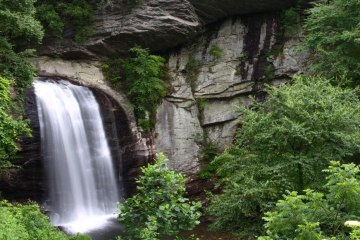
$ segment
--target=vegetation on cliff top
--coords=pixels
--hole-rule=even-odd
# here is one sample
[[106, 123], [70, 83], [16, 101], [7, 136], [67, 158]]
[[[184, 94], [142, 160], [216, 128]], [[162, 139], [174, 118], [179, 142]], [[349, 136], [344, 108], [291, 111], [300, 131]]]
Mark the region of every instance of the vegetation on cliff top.
[[36, 3], [37, 17], [41, 22], [45, 28], [46, 32], [49, 36], [62, 37], [64, 33], [64, 29], [70, 30], [72, 38], [76, 41], [82, 43], [91, 35], [94, 15], [94, 10], [95, 6], [90, 3], [92, 1], [82, 0], [73, 0], [69, 1], [65, 0], [60, 1], [46, 0], [38, 0]]

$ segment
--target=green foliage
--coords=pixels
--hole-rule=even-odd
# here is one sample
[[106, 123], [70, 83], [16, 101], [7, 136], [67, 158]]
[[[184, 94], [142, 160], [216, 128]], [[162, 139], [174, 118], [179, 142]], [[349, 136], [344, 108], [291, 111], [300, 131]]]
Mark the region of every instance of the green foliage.
[[125, 203], [118, 205], [119, 210], [119, 214], [118, 218], [120, 223], [124, 226], [124, 230], [128, 239], [141, 239], [154, 240], [159, 239], [159, 235], [169, 235], [174, 236], [178, 234], [180, 230], [190, 230], [199, 223], [198, 219], [201, 215], [198, 210], [200, 206], [200, 202], [192, 202], [183, 196], [185, 193], [185, 179], [182, 174], [169, 170], [166, 165], [168, 160], [163, 153], [158, 153], [155, 164], [141, 168], [143, 175], [137, 181], [138, 186], [137, 189], [138, 193], [133, 197], [126, 199]]
[[209, 52], [210, 56], [211, 56], [216, 59], [218, 59], [222, 57], [223, 56], [223, 52], [217, 45], [213, 45], [210, 50]]
[[301, 21], [301, 10], [298, 5], [297, 7], [293, 7], [286, 10], [282, 13], [281, 19], [285, 38], [289, 38], [291, 37], [298, 32], [301, 27], [302, 22]]
[[268, 97], [265, 103], [255, 103], [252, 109], [243, 109], [241, 119], [242, 126], [237, 133], [234, 144], [218, 157], [214, 161], [221, 165], [218, 170], [219, 180], [217, 185], [223, 189], [223, 194], [214, 196], [208, 209], [209, 213], [217, 218], [213, 227], [236, 232], [248, 227], [249, 234], [256, 235], [260, 228], [261, 221], [260, 217], [262, 213], [268, 211], [279, 197], [287, 190], [302, 192], [306, 188], [320, 189], [324, 180], [324, 174], [320, 171], [328, 165], [330, 159], [338, 159], [345, 162], [354, 159], [360, 152], [360, 106], [357, 92], [332, 86], [328, 81], [320, 78], [297, 77], [291, 85], [283, 85], [267, 88]]
[[42, 240], [46, 239], [61, 240], [87, 240], [91, 238], [84, 236], [68, 236], [64, 233], [55, 229], [51, 224], [47, 216], [41, 213], [38, 205], [31, 203], [23, 205], [17, 204], [11, 204], [5, 201], [0, 201], [0, 239], [25, 240]]
[[37, 18], [41, 21], [48, 33], [49, 34], [56, 37], [61, 37], [64, 30], [64, 23], [59, 14], [56, 10], [53, 4], [43, 3], [37, 7]]
[[328, 175], [326, 178], [327, 182], [324, 187], [325, 193], [319, 193], [309, 189], [305, 190], [305, 195], [300, 195], [296, 192], [290, 192], [284, 196], [284, 200], [279, 200], [273, 210], [265, 214], [267, 235], [268, 239], [327, 239], [331, 237], [337, 237], [334, 239], [344, 239], [349, 233], [350, 229], [344, 226], [344, 222], [350, 218], [360, 219], [360, 205], [357, 203], [360, 198], [360, 180], [359, 175], [360, 171], [359, 167], [352, 164], [345, 164], [341, 165], [340, 162], [331, 162], [331, 166], [325, 171]]
[[207, 105], [207, 100], [205, 98], [199, 97], [197, 98], [196, 99], [196, 103], [199, 110], [200, 111], [204, 111], [206, 109]]
[[75, 41], [82, 43], [90, 36], [92, 32], [93, 14], [93, 7], [85, 0], [73, 0], [69, 3], [68, 3], [61, 5], [64, 8], [66, 16], [70, 17], [70, 22], [74, 25], [76, 33], [74, 37]]
[[203, 169], [198, 173], [198, 178], [201, 179], [208, 179], [215, 175], [214, 174], [219, 166], [213, 161], [215, 157], [219, 155], [219, 148], [218, 144], [212, 142], [205, 144], [202, 154], [202, 161], [204, 165]]
[[18, 147], [16, 143], [20, 140], [19, 136], [23, 135], [28, 136], [30, 135], [30, 130], [27, 125], [27, 122], [21, 119], [15, 119], [10, 113], [13, 107], [13, 100], [10, 93], [10, 80], [0, 77], [0, 171], [5, 165], [9, 165], [8, 159], [14, 156]]
[[196, 87], [196, 83], [200, 70], [202, 63], [198, 60], [196, 60], [193, 56], [189, 56], [189, 58], [186, 65], [185, 66], [184, 71], [186, 75], [186, 81], [190, 86], [191, 90], [194, 92]]
[[34, 68], [32, 64], [26, 60], [26, 57], [33, 56], [33, 51], [29, 50], [26, 50], [18, 53], [14, 52], [13, 47], [6, 38], [0, 36], [0, 75], [5, 77], [9, 79], [14, 79], [14, 85], [15, 89], [20, 93], [20, 98], [23, 93], [24, 89], [30, 86], [34, 75]]
[[360, 221], [356, 221], [350, 220], [351, 221], [346, 221], [344, 225], [353, 229], [352, 230], [350, 233], [350, 239], [352, 240], [356, 240], [360, 239]]
[[165, 60], [160, 56], [150, 54], [148, 49], [144, 49], [139, 47], [135, 47], [129, 50], [135, 55], [124, 60], [120, 59], [116, 59], [103, 66], [106, 77], [119, 86], [124, 89], [125, 92], [134, 107], [135, 114], [138, 120], [138, 124], [146, 131], [152, 129], [155, 124], [156, 110], [161, 100], [167, 93], [167, 89], [165, 83], [162, 79], [166, 77]]
[[89, 1], [85, 0], [73, 0], [69, 1], [65, 0], [60, 1], [44, 0], [39, 0], [36, 7], [38, 20], [39, 19], [46, 28], [48, 34], [57, 37], [61, 37], [63, 33], [65, 26], [72, 29], [75, 33], [73, 36], [74, 40], [80, 43], [85, 42], [87, 38], [91, 35], [92, 31], [93, 17], [93, 7]]
[[28, 43], [33, 42], [40, 43], [43, 36], [43, 30], [41, 24], [34, 17], [35, 13], [34, 0], [26, 0], [12, 1], [4, 0], [0, 2], [0, 16], [2, 20], [0, 23], [1, 34], [0, 39], [0, 169], [11, 166], [9, 160], [15, 156], [16, 150], [18, 150], [18, 143], [21, 135], [29, 136], [30, 132], [25, 121], [21, 117], [22, 112], [21, 108], [22, 102], [22, 96], [25, 88], [30, 86], [33, 77], [34, 67], [24, 59], [34, 53], [30, 50], [25, 50], [21, 51], [18, 49], [23, 49]]
[[266, 81], [270, 81], [274, 80], [275, 76], [275, 72], [276, 70], [273, 64], [269, 62], [266, 62], [265, 67], [264, 77]]
[[360, 10], [360, 0], [333, 0], [329, 1], [325, 0], [321, 0], [312, 8], [308, 12], [309, 15], [305, 22], [306, 37], [305, 44], [313, 53], [314, 57], [313, 66], [313, 73], [320, 74], [330, 77], [337, 77], [339, 81], [346, 85], [350, 83], [341, 81], [344, 79], [351, 79], [350, 85], [359, 85], [360, 77]]
[[1, 36], [7, 38], [7, 40], [16, 41], [22, 40], [22, 42], [26, 41], [28, 42], [32, 41], [39, 42], [42, 40], [44, 33], [41, 25], [39, 21], [34, 18], [35, 11], [34, 4], [36, 0], [20, 0], [14, 1], [6, 0], [2, 0], [0, 3], [0, 16], [1, 20], [0, 22]]

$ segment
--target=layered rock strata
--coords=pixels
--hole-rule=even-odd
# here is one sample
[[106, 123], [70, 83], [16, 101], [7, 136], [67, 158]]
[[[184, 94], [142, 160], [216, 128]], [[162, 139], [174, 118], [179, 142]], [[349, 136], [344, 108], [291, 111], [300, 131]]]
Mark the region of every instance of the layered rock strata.
[[139, 45], [148, 48], [152, 51], [164, 51], [188, 42], [203, 32], [208, 24], [234, 16], [279, 10], [284, 9], [296, 3], [296, 0], [262, 0], [258, 1], [240, 0], [225, 0], [221, 1], [215, 0], [142, 0], [139, 4], [135, 4], [128, 0], [112, 0], [110, 1], [103, 1], [102, 7], [97, 7], [95, 14], [92, 34], [87, 41], [82, 44], [77, 43], [70, 39], [72, 34], [66, 34], [65, 38], [61, 39], [51, 38], [45, 40], [43, 45], [37, 49], [40, 55], [57, 56], [67, 59], [99, 59], [110, 56], [117, 56], [127, 54], [128, 50], [135, 45]]
[[174, 169], [185, 173], [189, 176], [193, 176], [200, 170], [202, 151], [207, 143], [217, 143], [221, 149], [231, 143], [239, 123], [238, 119], [240, 114], [237, 108], [242, 108], [251, 104], [251, 96], [262, 97], [261, 91], [265, 84], [277, 84], [289, 80], [294, 74], [303, 70], [306, 54], [296, 52], [295, 47], [302, 35], [300, 35], [286, 41], [280, 38], [281, 34], [279, 15], [275, 13], [267, 13], [228, 19], [219, 24], [212, 25], [207, 32], [198, 38], [192, 43], [173, 51], [170, 55], [168, 63], [173, 79], [171, 83], [172, 91], [164, 100], [157, 113], [156, 138], [155, 142], [158, 150], [166, 153], [171, 160], [170, 165]]

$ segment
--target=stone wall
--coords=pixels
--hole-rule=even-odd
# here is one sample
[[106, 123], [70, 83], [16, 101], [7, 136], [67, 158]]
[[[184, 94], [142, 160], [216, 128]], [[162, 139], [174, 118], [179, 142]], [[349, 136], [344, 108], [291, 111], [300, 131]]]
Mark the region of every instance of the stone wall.
[[[173, 79], [171, 83], [172, 92], [166, 97], [157, 112], [156, 141], [157, 150], [165, 152], [171, 160], [170, 165], [173, 169], [183, 172], [190, 176], [196, 174], [201, 167], [201, 161], [202, 149], [206, 143], [216, 143], [223, 149], [232, 142], [235, 133], [238, 126], [239, 113], [236, 108], [242, 108], [251, 104], [251, 96], [262, 97], [261, 91], [265, 84], [277, 84], [289, 80], [295, 73], [300, 72], [305, 66], [306, 54], [297, 53], [294, 49], [301, 38], [301, 34], [285, 41], [281, 37], [279, 14], [275, 12], [230, 18], [219, 23], [209, 26], [207, 31], [190, 44], [170, 52], [168, 63]], [[191, 71], [189, 65], [193, 65]]]

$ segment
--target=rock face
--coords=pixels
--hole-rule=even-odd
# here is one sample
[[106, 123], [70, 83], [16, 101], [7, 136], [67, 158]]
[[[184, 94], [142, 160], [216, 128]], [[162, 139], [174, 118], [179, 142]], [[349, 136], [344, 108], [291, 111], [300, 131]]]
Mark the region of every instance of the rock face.
[[251, 96], [262, 98], [261, 91], [265, 83], [272, 84], [278, 84], [289, 79], [297, 72], [303, 70], [305, 66], [303, 63], [307, 54], [297, 53], [293, 50], [301, 35], [297, 36], [285, 42], [276, 36], [280, 36], [279, 15], [275, 13], [267, 13], [228, 19], [219, 24], [213, 26], [205, 33], [190, 44], [172, 52], [169, 57], [168, 64], [173, 78], [172, 85], [173, 92], [165, 98], [158, 110], [156, 130], [157, 135], [156, 142], [157, 149], [166, 153], [171, 160], [170, 165], [176, 170], [184, 172], [189, 176], [196, 174], [201, 166], [201, 153], [206, 143], [217, 143], [221, 149], [231, 143], [237, 127], [239, 114], [237, 107], [241, 108], [251, 104]]
[[215, 0], [142, 0], [140, 4], [131, 4], [129, 0], [113, 0], [108, 2], [103, 7], [96, 10], [93, 28], [93, 33], [85, 43], [79, 44], [68, 38], [62, 39], [46, 39], [43, 45], [37, 49], [40, 55], [55, 56], [59, 56], [66, 59], [99, 59], [110, 56], [117, 56], [126, 54], [131, 47], [138, 45], [148, 48], [152, 51], [164, 51], [188, 42], [193, 39], [197, 35], [203, 32], [207, 24], [229, 17], [239, 15], [262, 12], [266, 12], [283, 9], [296, 3], [296, 0], [261, 0], [257, 1], [243, 0], [225, 0], [221, 1]]
[[21, 168], [15, 168], [8, 172], [0, 174], [0, 187], [2, 196], [7, 199], [26, 202], [29, 199], [41, 202], [46, 187], [44, 181], [44, 174], [41, 161], [40, 130], [36, 101], [33, 89], [27, 89], [25, 93], [25, 115], [30, 121], [29, 127], [32, 129], [32, 137], [23, 139], [21, 151], [19, 151], [19, 157], [14, 163], [14, 165], [21, 165]]
[[[143, 0], [141, 5], [129, 5], [128, 0], [108, 0], [109, 5], [96, 12], [93, 34], [84, 44], [80, 45], [69, 39], [55, 40], [50, 38], [39, 50], [40, 55], [59, 56], [65, 59], [77, 59], [76, 61], [45, 58], [32, 59], [38, 70], [38, 76], [64, 78], [91, 88], [102, 105], [105, 123], [112, 147], [112, 153], [117, 156], [118, 170], [123, 174], [127, 192], [132, 193], [134, 189], [134, 178], [138, 176], [140, 167], [151, 160], [155, 151], [163, 151], [170, 158], [170, 168], [184, 173], [193, 180], [201, 168], [202, 152], [208, 143], [217, 143], [220, 149], [231, 143], [239, 123], [239, 112], [235, 110], [250, 105], [252, 97], [263, 99], [262, 90], [265, 84], [279, 84], [290, 79], [296, 73], [305, 71], [307, 67], [306, 61], [308, 57], [306, 53], [299, 53], [294, 49], [302, 37], [302, 33], [287, 40], [282, 39], [279, 13], [267, 11], [282, 9], [293, 4], [296, 0], [261, 0], [257, 1], [241, 0]], [[152, 136], [138, 131], [132, 108], [124, 93], [115, 91], [105, 79], [101, 71], [101, 61], [104, 57], [121, 56], [136, 44], [168, 55], [168, 66], [172, 77], [171, 92], [163, 101], [157, 112], [157, 121], [155, 132], [155, 143]], [[21, 189], [31, 189], [33, 199], [45, 190], [41, 178], [39, 156], [40, 147], [37, 114], [34, 110], [35, 103], [30, 89], [27, 112], [33, 124], [34, 138], [26, 141], [22, 154], [30, 158], [25, 172], [15, 173], [23, 183], [28, 181], [29, 185], [17, 185]], [[194, 189], [193, 193], [204, 187], [202, 183], [192, 182]], [[5, 185], [11, 192], [15, 185]]]
[[236, 15], [243, 15], [252, 13], [256, 13], [274, 11], [283, 9], [289, 7], [293, 5], [298, 1], [294, 0], [259, 0], [255, 1], [243, 0], [224, 0], [220, 1], [216, 0], [190, 0], [197, 12], [201, 18], [205, 23], [214, 22], [224, 18]]
[[92, 36], [82, 45], [77, 44], [69, 39], [57, 40], [52, 39], [45, 42], [45, 46], [39, 49], [40, 55], [57, 55], [66, 58], [75, 58], [79, 59], [79, 56], [84, 59], [89, 58], [100, 58], [106, 56], [117, 56], [120, 54], [126, 54], [128, 50], [136, 44], [150, 49], [156, 51], [167, 49], [178, 45], [187, 41], [197, 34], [201, 27], [200, 21], [192, 5], [186, 0], [144, 0], [138, 5], [132, 5], [126, 0], [113, 0], [111, 4], [95, 12], [95, 17]]

